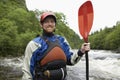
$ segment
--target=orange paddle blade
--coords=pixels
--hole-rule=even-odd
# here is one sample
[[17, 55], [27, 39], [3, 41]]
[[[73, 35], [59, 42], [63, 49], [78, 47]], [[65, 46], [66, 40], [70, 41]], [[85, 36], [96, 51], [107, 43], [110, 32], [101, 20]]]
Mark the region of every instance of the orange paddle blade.
[[93, 7], [91, 1], [87, 1], [79, 8], [78, 15], [78, 21], [79, 27], [79, 31], [85, 42], [88, 42], [88, 36], [91, 29], [93, 23], [93, 19], [94, 15], [93, 12]]

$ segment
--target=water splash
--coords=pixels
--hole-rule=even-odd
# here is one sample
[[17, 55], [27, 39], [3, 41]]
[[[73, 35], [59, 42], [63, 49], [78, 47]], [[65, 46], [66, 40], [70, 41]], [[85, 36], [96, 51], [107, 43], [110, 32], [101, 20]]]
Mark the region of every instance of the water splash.
[[[90, 72], [89, 70], [90, 74], [89, 72], [90, 75], [89, 75], [90, 80], [120, 80], [120, 54], [117, 54], [110, 51], [98, 50], [91, 50], [89, 53], [89, 66]], [[67, 80], [86, 80], [85, 75], [86, 71], [85, 73], [85, 57], [83, 56], [80, 62], [74, 66], [67, 66], [68, 72]], [[23, 60], [23, 57], [17, 57], [15, 58], [0, 58], [0, 66], [9, 67], [10, 69], [14, 69], [12, 71], [12, 75], [15, 74], [20, 74], [20, 77], [22, 73], [21, 69]], [[77, 51], [75, 50], [74, 50], [75, 52]], [[8, 75], [10, 76], [9, 73]], [[16, 73], [17, 72], [19, 73]]]

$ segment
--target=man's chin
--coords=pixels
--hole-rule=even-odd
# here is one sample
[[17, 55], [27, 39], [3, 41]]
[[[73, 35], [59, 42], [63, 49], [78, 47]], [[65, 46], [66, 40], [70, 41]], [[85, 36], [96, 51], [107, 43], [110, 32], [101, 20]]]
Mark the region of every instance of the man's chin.
[[52, 33], [56, 31], [52, 29], [53, 30], [43, 30], [48, 33]]

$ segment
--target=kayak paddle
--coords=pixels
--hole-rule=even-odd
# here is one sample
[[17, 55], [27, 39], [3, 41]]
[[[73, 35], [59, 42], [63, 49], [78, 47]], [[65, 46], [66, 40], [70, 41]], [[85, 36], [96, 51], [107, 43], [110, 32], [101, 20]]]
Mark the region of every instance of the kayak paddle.
[[[78, 11], [78, 17], [79, 31], [81, 35], [83, 38], [84, 42], [86, 42], [87, 44], [88, 40], [88, 36], [90, 31], [92, 27], [94, 14], [93, 11], [93, 7], [91, 1], [87, 1], [81, 5]], [[88, 59], [89, 61], [88, 57], [88, 53], [87, 51], [85, 55], [86, 59], [86, 80], [89, 80], [89, 62]]]

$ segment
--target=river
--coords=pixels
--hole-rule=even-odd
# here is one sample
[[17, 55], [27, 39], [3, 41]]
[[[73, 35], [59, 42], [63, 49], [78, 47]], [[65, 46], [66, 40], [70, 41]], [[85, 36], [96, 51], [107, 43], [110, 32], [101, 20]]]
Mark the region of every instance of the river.
[[[110, 51], [100, 50], [91, 50], [89, 53], [89, 80], [120, 80], [120, 54], [115, 53]], [[0, 80], [21, 80], [22, 73], [21, 68], [23, 60], [23, 57], [18, 57], [14, 58], [0, 58]], [[67, 80], [86, 80], [85, 75], [86, 74], [85, 69], [85, 58], [84, 56], [82, 57], [80, 62], [73, 66], [67, 66], [68, 72]], [[74, 50], [75, 52], [77, 51], [75, 50]]]

